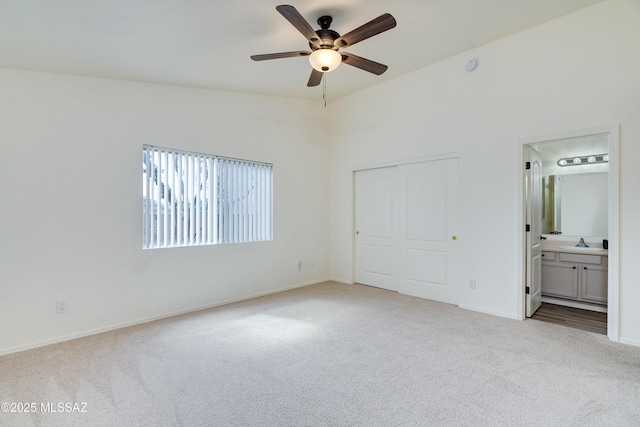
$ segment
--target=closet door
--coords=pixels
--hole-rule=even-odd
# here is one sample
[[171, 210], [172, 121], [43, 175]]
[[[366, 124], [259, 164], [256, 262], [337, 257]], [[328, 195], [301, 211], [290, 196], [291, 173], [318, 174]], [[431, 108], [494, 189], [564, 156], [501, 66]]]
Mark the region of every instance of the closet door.
[[396, 242], [397, 230], [396, 223], [397, 215], [396, 210], [397, 188], [397, 167], [383, 168], [359, 171], [355, 172], [355, 282], [391, 290], [397, 291]]
[[456, 230], [457, 226], [457, 171], [458, 159], [454, 158], [399, 166], [399, 185], [398, 204], [402, 212], [399, 223], [398, 255], [399, 265], [399, 292], [410, 295], [455, 304], [459, 301], [456, 276], [457, 242]]
[[456, 244], [457, 210], [457, 158], [453, 158], [355, 172], [355, 282], [396, 291], [402, 293], [454, 304], [458, 303], [457, 281], [455, 268], [457, 256]]

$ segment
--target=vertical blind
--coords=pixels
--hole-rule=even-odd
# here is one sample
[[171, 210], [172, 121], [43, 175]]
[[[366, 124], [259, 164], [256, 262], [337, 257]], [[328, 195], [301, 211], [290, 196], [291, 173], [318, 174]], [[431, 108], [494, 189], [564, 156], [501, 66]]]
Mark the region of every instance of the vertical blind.
[[235, 159], [152, 146], [143, 145], [143, 249], [259, 241], [272, 240], [272, 164]]

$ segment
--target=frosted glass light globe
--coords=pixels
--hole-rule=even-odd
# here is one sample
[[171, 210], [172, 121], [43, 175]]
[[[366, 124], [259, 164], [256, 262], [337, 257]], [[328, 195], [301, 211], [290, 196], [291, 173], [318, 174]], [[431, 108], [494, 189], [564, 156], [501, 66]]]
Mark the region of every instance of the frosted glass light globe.
[[341, 54], [334, 50], [329, 48], [321, 48], [314, 51], [309, 57], [309, 61], [312, 67], [316, 70], [322, 72], [330, 72], [336, 69], [340, 64], [342, 60]]

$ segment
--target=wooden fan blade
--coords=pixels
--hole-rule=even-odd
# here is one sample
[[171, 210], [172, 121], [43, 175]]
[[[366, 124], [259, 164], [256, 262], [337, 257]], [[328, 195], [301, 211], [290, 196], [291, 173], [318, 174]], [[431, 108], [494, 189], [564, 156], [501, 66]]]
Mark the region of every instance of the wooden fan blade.
[[317, 86], [321, 83], [323, 76], [324, 73], [316, 70], [314, 69], [313, 68], [309, 79], [307, 85], [308, 87], [312, 87]]
[[276, 59], [304, 56], [308, 56], [312, 53], [309, 51], [294, 51], [290, 52], [286, 52], [266, 54], [254, 55], [251, 56], [251, 60], [258, 61]]
[[335, 40], [334, 47], [339, 48], [347, 47], [395, 27], [397, 23], [393, 16], [387, 13], [386, 13], [342, 36]]
[[341, 52], [342, 58], [342, 62], [352, 66], [356, 67], [374, 74], [379, 75], [383, 74], [388, 68], [386, 65], [382, 64], [351, 54], [345, 52]]
[[296, 9], [292, 6], [288, 5], [280, 5], [275, 8], [287, 20], [314, 46], [320, 47], [321, 42], [320, 38], [315, 31]]

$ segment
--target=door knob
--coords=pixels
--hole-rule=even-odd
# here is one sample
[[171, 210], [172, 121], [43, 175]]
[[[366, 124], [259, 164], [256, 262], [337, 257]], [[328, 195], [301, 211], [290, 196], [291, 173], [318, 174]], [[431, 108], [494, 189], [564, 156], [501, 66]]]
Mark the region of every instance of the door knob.
[[453, 237], [452, 235], [452, 240], [455, 240], [453, 241], [457, 240], [457, 236], [455, 234]]
[[359, 235], [359, 231], [356, 231], [356, 235]]

